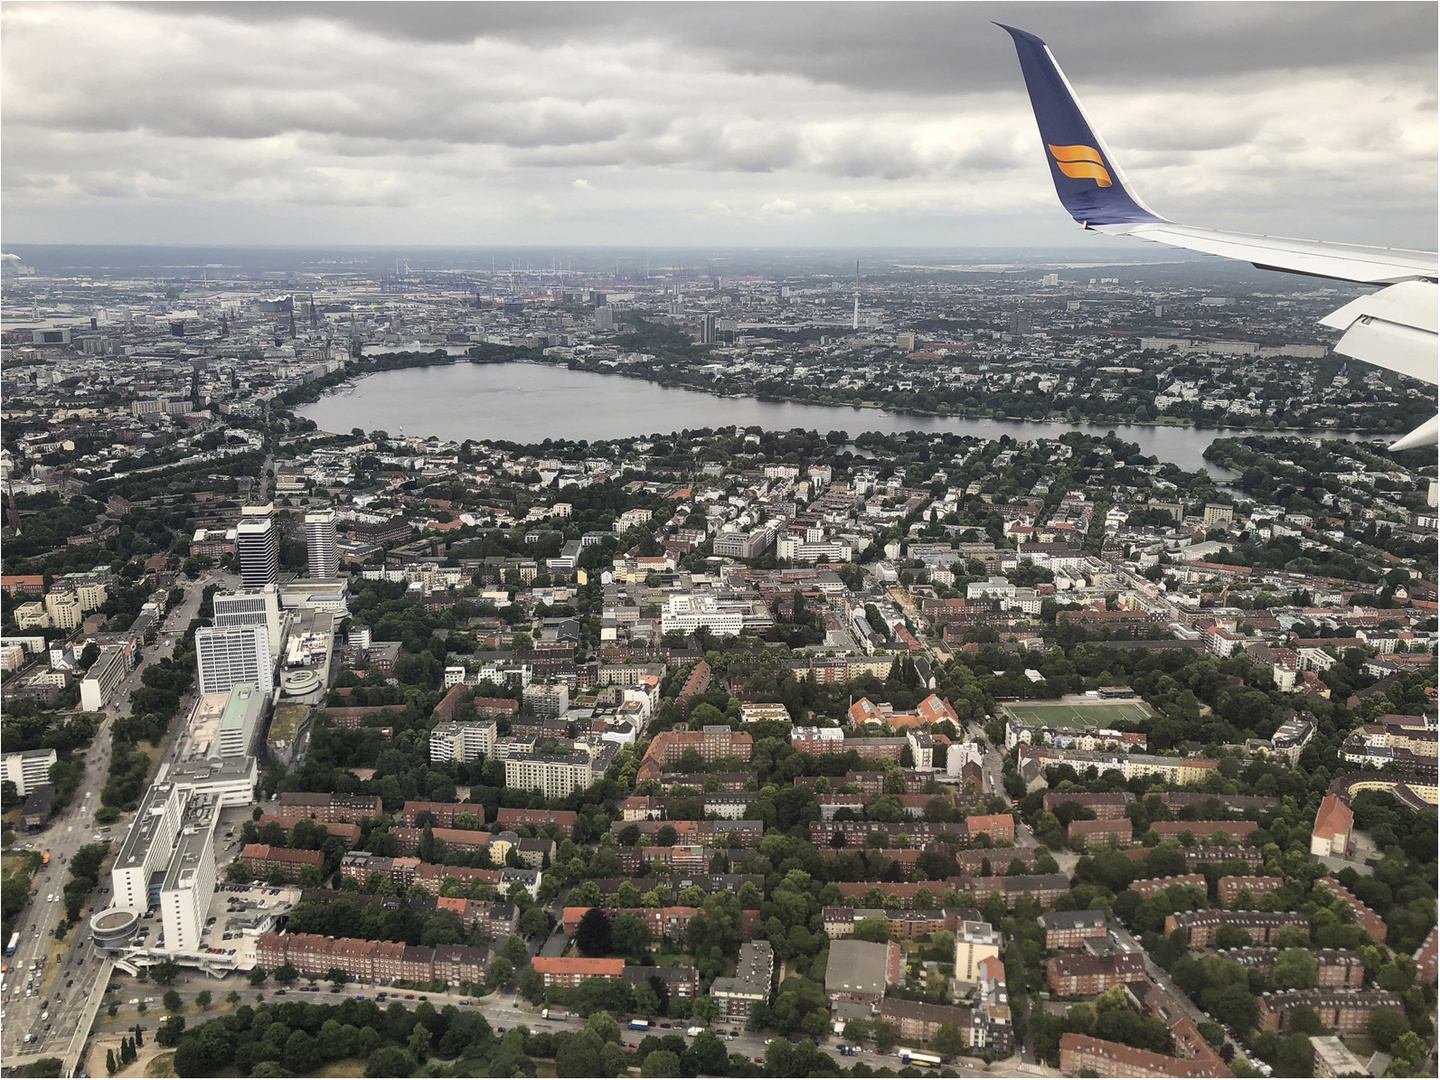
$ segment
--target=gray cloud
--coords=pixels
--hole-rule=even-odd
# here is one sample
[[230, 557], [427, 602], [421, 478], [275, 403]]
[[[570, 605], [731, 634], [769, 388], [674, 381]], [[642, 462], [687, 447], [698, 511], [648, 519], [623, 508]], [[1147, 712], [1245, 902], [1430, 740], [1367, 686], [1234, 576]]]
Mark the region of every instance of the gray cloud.
[[1159, 210], [1203, 224], [1346, 239], [1434, 246], [1436, 166], [1436, 6], [1428, 4], [138, 4], [9, 4], [0, 10], [7, 51], [0, 77], [0, 166], [10, 236], [81, 241], [80, 229], [105, 229], [107, 240], [147, 239], [166, 208], [198, 230], [229, 226], [249, 239], [292, 240], [278, 207], [293, 206], [310, 228], [439, 236], [440, 241], [704, 242], [709, 234], [748, 243], [853, 242], [858, 227], [876, 243], [1075, 240], [1054, 200], [1010, 43], [989, 19], [1018, 24], [1046, 36], [1130, 176]]

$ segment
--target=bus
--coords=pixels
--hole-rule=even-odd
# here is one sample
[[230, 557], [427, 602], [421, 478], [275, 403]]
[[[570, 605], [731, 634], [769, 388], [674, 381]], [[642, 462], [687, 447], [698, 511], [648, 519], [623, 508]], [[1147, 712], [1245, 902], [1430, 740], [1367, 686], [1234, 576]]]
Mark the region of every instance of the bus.
[[941, 1060], [938, 1056], [906, 1050], [900, 1050], [898, 1055], [903, 1063], [909, 1065], [936, 1067], [940, 1066]]
[[5, 956], [13, 956], [18, 946], [20, 939], [20, 932], [16, 931], [12, 935], [8, 942], [5, 951]]

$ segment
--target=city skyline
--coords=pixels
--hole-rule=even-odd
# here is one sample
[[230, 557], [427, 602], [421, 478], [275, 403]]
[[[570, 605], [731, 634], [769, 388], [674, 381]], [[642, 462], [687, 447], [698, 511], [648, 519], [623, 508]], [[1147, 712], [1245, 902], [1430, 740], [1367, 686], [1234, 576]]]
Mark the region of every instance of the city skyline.
[[1214, 227], [1423, 248], [1435, 246], [1435, 9], [1427, 5], [764, 5], [547, 5], [543, 8], [482, 5], [8, 5], [0, 16], [10, 47], [3, 82], [4, 209], [8, 243], [757, 245], [804, 246], [1082, 246], [1113, 256], [1125, 247], [1081, 236], [1054, 203], [1013, 52], [991, 19], [1021, 25], [1048, 39], [1133, 180], [1161, 213]]

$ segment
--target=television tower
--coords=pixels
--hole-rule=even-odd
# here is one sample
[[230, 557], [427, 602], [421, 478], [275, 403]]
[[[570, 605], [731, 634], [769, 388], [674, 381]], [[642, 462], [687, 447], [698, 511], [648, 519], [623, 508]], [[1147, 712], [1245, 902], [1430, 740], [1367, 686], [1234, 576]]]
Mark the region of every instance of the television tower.
[[856, 274], [854, 290], [854, 304], [852, 324], [852, 329], [858, 330], [860, 317], [860, 263], [857, 259], [856, 270]]

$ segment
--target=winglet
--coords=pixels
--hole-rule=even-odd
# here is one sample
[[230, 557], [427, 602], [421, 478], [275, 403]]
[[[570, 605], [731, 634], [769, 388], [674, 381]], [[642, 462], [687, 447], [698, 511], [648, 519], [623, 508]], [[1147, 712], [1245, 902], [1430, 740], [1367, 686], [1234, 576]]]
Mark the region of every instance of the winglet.
[[1013, 39], [1060, 202], [1077, 222], [1090, 227], [1166, 222], [1139, 198], [1084, 112], [1069, 83], [1043, 39], [1021, 30], [998, 23]]

